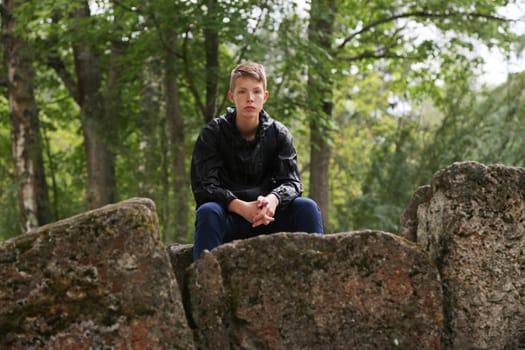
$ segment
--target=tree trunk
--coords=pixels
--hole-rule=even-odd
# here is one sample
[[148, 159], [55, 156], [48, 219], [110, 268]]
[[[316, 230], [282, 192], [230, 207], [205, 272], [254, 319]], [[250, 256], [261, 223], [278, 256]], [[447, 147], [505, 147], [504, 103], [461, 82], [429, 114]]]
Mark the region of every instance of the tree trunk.
[[[115, 201], [116, 197], [116, 190], [114, 144], [118, 126], [118, 116], [113, 105], [107, 110], [112, 113], [106, 113], [105, 97], [101, 91], [102, 83], [102, 75], [99, 61], [94, 49], [88, 40], [78, 40], [72, 44], [77, 79], [78, 101], [81, 111], [81, 116], [84, 138], [84, 145], [86, 157], [88, 180], [85, 199], [88, 209], [96, 208]], [[88, 3], [84, 3], [82, 7], [77, 8], [74, 13], [74, 18], [78, 20], [77, 23], [90, 16]], [[74, 30], [77, 34], [84, 28], [78, 23]]]
[[217, 10], [218, 4], [217, 0], [207, 0], [208, 10], [206, 23], [204, 27], [205, 48], [206, 62], [206, 100], [205, 123], [210, 121], [217, 116], [217, 104], [219, 93], [218, 91], [220, 70], [219, 63], [219, 37], [217, 20], [221, 18], [217, 14]]
[[140, 136], [139, 149], [140, 155], [139, 159], [138, 178], [139, 195], [150, 198], [155, 200], [154, 195], [158, 179], [156, 174], [156, 170], [160, 160], [158, 149], [155, 145], [155, 140], [158, 139], [157, 130], [160, 126], [159, 113], [159, 101], [160, 89], [158, 85], [159, 75], [155, 69], [156, 63], [152, 60], [148, 60], [143, 71], [143, 78], [144, 86], [142, 91], [141, 100]]
[[14, 33], [16, 23], [12, 13], [18, 3], [12, 0], [5, 0], [2, 6], [3, 40], [8, 77], [8, 88], [11, 128], [12, 152], [15, 170], [15, 177], [18, 184], [18, 199], [20, 226], [22, 232], [49, 222], [50, 218], [49, 209], [49, 200], [42, 153], [42, 145], [37, 108], [34, 93], [34, 74], [30, 47], [22, 38]]
[[160, 182], [161, 188], [161, 205], [160, 216], [163, 227], [162, 234], [162, 240], [167, 243], [168, 239], [167, 228], [171, 227], [170, 222], [171, 217], [170, 213], [171, 207], [169, 192], [170, 191], [169, 172], [170, 165], [169, 158], [169, 138], [167, 130], [168, 129], [165, 115], [160, 117], [158, 132], [159, 138], [161, 178]]
[[[189, 206], [188, 199], [189, 185], [185, 162], [186, 157], [185, 144], [185, 135], [182, 115], [180, 110], [177, 79], [176, 56], [173, 50], [166, 50], [165, 73], [165, 88], [166, 118], [169, 126], [173, 165], [174, 217], [174, 236], [172, 237], [175, 242], [179, 242], [185, 239], [188, 233], [188, 222]], [[168, 32], [170, 47], [175, 48], [176, 46], [177, 34], [173, 32]]]
[[[330, 131], [328, 127], [333, 108], [332, 97], [332, 83], [330, 78], [331, 68], [326, 59], [313, 59], [310, 65], [308, 80], [310, 99], [317, 107], [310, 120], [310, 195], [318, 204], [321, 209], [325, 232], [329, 230], [329, 162], [331, 154], [331, 148], [327, 140]], [[310, 42], [324, 52], [331, 50], [331, 37], [333, 33], [333, 26], [335, 10], [334, 1], [311, 0], [310, 21], [308, 29], [308, 36]]]
[[[312, 120], [310, 124], [310, 194], [311, 198], [315, 200], [320, 207], [323, 221], [324, 231], [329, 232], [329, 163], [331, 155], [331, 146], [327, 143], [326, 138], [329, 131], [324, 127], [320, 126], [318, 121]], [[329, 117], [332, 111], [332, 102], [324, 102], [322, 110]]]

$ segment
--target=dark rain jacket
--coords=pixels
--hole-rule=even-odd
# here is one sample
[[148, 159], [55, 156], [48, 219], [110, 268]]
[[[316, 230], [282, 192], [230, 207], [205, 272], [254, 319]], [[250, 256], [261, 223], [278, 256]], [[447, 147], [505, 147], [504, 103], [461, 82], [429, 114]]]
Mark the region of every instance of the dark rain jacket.
[[218, 202], [226, 207], [232, 200], [237, 198], [246, 201], [255, 201], [258, 195], [266, 196], [271, 193], [275, 194], [279, 200], [278, 210], [284, 210], [290, 202], [302, 194], [302, 186], [297, 164], [297, 156], [292, 136], [288, 129], [281, 123], [272, 119], [264, 110], [259, 114], [260, 121], [256, 137], [253, 141], [248, 141], [242, 138], [235, 124], [236, 113], [235, 108], [228, 108], [225, 115], [214, 119], [203, 128], [196, 142], [192, 156], [191, 169], [191, 185], [197, 207], [206, 202]]

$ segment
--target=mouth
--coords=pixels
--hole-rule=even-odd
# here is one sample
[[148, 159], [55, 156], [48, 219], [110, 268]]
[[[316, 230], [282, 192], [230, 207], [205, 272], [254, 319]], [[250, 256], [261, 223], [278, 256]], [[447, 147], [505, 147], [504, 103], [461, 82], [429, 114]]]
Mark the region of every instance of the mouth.
[[251, 106], [247, 106], [243, 108], [245, 111], [255, 111], [256, 109], [255, 107]]

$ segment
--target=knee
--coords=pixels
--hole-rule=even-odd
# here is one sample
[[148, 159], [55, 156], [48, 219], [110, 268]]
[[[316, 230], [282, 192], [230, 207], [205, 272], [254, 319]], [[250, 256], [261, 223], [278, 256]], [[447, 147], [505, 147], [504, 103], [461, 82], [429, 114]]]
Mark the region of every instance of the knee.
[[205, 217], [207, 217], [210, 215], [214, 215], [218, 216], [223, 215], [224, 211], [223, 207], [218, 203], [214, 202], [206, 202], [198, 207], [196, 213], [196, 217], [197, 219]]
[[296, 202], [297, 200], [300, 207], [304, 212], [309, 213], [315, 215], [320, 215], [320, 209], [316, 202], [312, 199], [303, 197], [300, 197], [295, 200]]
[[298, 206], [298, 214], [301, 219], [301, 224], [302, 228], [301, 231], [316, 233], [323, 233], [323, 228], [321, 212], [319, 207], [317, 203], [313, 200], [309, 198], [300, 197], [293, 201]]

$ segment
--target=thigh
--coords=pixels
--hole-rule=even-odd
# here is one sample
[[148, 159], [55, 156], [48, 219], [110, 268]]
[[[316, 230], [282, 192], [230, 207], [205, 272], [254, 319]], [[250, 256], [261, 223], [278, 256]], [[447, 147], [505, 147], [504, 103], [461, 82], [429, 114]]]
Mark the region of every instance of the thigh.
[[253, 228], [250, 223], [237, 214], [227, 213], [227, 227], [225, 237], [225, 242], [253, 237], [258, 235], [275, 233], [280, 232], [296, 232], [319, 233], [323, 233], [322, 223], [320, 210], [316, 202], [311, 199], [303, 197], [298, 197], [290, 203], [284, 211], [276, 213], [274, 221], [267, 225], [261, 225]]
[[239, 215], [232, 213], [228, 213], [226, 223], [226, 230], [224, 240], [225, 242], [229, 242], [234, 240], [247, 238], [252, 237], [261, 233], [257, 233], [258, 229], [252, 227], [250, 222], [249, 222]]
[[201, 218], [205, 218], [209, 215], [224, 216], [226, 213], [225, 209], [223, 206], [216, 202], [206, 202], [201, 205], [197, 208], [196, 213], [197, 219]]
[[294, 199], [284, 211], [277, 213], [273, 229], [284, 232], [296, 232], [319, 233], [323, 233], [322, 222], [320, 210], [316, 202], [309, 198], [299, 197]]

